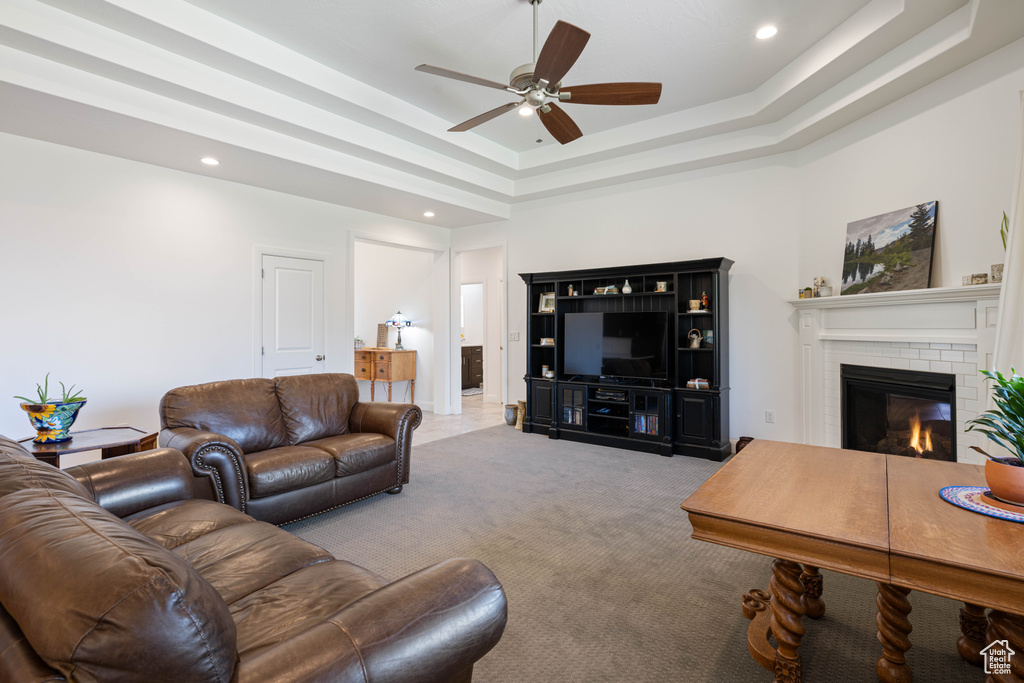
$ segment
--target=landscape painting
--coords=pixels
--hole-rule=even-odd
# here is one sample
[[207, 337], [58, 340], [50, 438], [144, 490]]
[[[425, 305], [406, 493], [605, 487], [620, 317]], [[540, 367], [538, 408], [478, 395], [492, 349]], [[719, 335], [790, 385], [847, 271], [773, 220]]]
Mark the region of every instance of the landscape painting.
[[929, 288], [931, 267], [936, 224], [937, 201], [932, 201], [848, 224], [841, 288], [841, 295]]

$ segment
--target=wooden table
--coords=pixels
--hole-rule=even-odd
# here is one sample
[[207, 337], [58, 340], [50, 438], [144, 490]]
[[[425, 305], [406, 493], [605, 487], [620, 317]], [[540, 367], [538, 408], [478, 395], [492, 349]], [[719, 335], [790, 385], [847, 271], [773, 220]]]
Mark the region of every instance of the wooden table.
[[101, 457], [104, 459], [155, 448], [157, 443], [157, 433], [148, 434], [144, 431], [133, 427], [107, 427], [70, 433], [72, 439], [66, 442], [37, 444], [33, 442], [31, 437], [18, 441], [37, 459], [60, 468], [60, 455], [93, 450], [101, 450]]
[[[877, 625], [883, 652], [875, 667], [881, 681], [905, 683], [912, 679], [904, 654], [910, 648], [909, 591], [915, 589], [963, 601], [959, 650], [968, 661], [980, 661], [979, 651], [989, 641], [1005, 638], [1020, 655], [1015, 663], [1024, 664], [1024, 604], [1024, 525], [989, 517], [957, 508], [939, 498], [938, 489], [948, 485], [984, 485], [982, 467], [794, 444], [755, 440], [689, 497], [681, 506], [689, 513], [694, 538], [774, 557], [768, 591], [753, 590], [742, 597], [743, 613], [751, 619], [747, 643], [754, 660], [775, 673], [777, 682], [795, 683], [802, 680], [798, 647], [806, 631], [801, 617], [820, 618], [825, 612], [820, 567], [876, 581], [879, 593]], [[1016, 681], [1022, 678], [989, 678], [993, 681]], [[770, 632], [778, 645], [773, 648], [767, 639]], [[986, 616], [981, 605], [996, 608]]]
[[365, 379], [371, 382], [371, 402], [374, 398], [376, 381], [387, 381], [388, 401], [392, 402], [392, 382], [410, 380], [410, 403], [415, 401], [416, 350], [399, 350], [384, 348], [366, 347], [355, 351], [355, 370], [354, 374], [357, 379]]

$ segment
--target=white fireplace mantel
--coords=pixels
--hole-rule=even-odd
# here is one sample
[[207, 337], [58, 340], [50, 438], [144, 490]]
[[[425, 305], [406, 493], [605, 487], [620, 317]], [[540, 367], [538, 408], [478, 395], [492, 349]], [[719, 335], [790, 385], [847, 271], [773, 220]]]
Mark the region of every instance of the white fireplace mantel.
[[1000, 284], [994, 284], [802, 299], [789, 302], [799, 313], [799, 323], [803, 439], [806, 443], [837, 447], [841, 446], [840, 417], [839, 366], [844, 363], [881, 367], [903, 368], [951, 374], [957, 377], [957, 458], [961, 461], [977, 461], [968, 446], [982, 441], [973, 433], [964, 433], [964, 423], [983, 410], [979, 396], [978, 370], [989, 369], [994, 348]]

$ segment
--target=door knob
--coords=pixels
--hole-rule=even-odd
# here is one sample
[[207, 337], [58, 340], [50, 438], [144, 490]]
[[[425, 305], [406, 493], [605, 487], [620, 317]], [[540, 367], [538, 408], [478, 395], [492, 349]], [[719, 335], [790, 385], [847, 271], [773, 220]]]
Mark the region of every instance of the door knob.
[[325, 356], [323, 355], [317, 355], [315, 358], [316, 361], [321, 361], [325, 360]]

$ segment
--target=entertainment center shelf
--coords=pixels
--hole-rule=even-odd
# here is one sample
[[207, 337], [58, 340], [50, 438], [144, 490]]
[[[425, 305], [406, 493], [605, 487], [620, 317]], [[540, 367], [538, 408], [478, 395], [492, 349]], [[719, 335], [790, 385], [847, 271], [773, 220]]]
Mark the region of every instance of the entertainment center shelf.
[[[660, 264], [542, 273], [520, 274], [527, 286], [527, 406], [523, 432], [667, 455], [682, 454], [721, 460], [731, 452], [728, 431], [728, 271], [733, 262], [725, 257]], [[700, 389], [687, 383], [701, 379]]]

